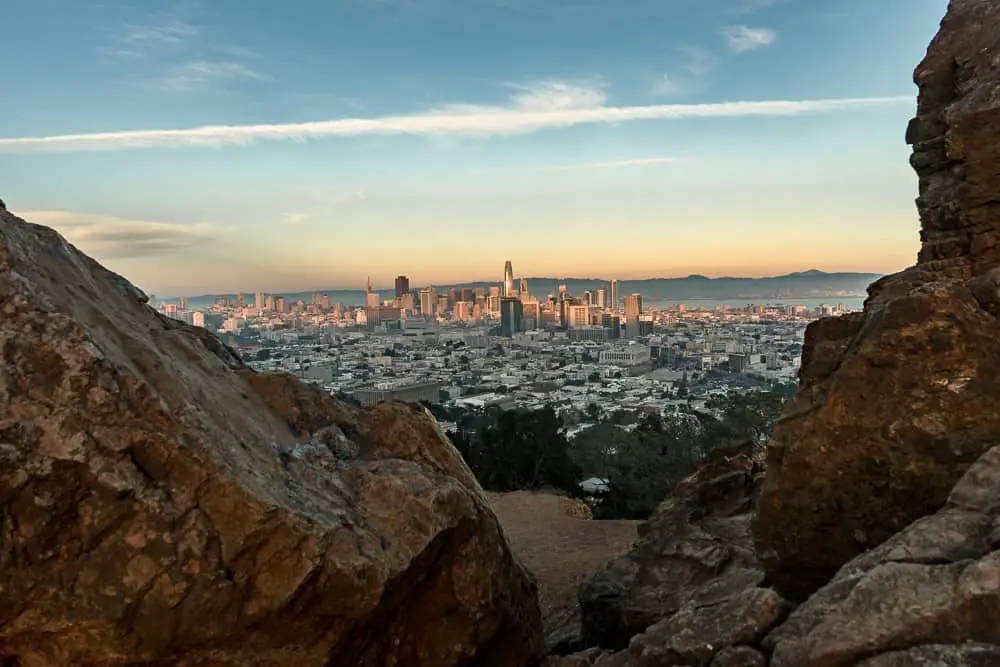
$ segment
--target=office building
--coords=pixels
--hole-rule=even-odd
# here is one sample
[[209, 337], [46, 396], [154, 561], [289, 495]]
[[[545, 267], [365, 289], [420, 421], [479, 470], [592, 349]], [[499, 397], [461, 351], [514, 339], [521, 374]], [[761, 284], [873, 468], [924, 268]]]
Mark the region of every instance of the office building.
[[607, 307], [614, 309], [618, 309], [619, 305], [618, 294], [618, 280], [612, 279], [609, 286], [609, 295], [610, 301]]
[[621, 322], [619, 316], [609, 313], [603, 313], [601, 317], [601, 326], [609, 331], [609, 338], [613, 339], [617, 339], [621, 338]]
[[468, 321], [472, 319], [473, 307], [473, 303], [470, 301], [457, 301], [454, 306], [453, 313], [453, 319], [456, 321]]
[[435, 308], [437, 301], [437, 294], [435, 288], [425, 288], [420, 290], [420, 311], [423, 316], [433, 316], [435, 313]]
[[512, 297], [506, 297], [501, 299], [500, 305], [501, 325], [501, 336], [508, 337], [513, 337], [514, 334], [522, 331], [523, 310], [523, 306], [520, 299]]
[[365, 303], [366, 307], [377, 307], [379, 304], [379, 297], [378, 293], [374, 292], [371, 284], [370, 275], [367, 280], [366, 291], [366, 299]]
[[626, 295], [625, 302], [625, 315], [626, 333], [629, 338], [639, 335], [639, 318], [642, 311], [642, 299], [641, 294], [637, 293]]
[[514, 278], [511, 261], [507, 260], [504, 267], [503, 297], [514, 297]]
[[410, 290], [409, 281], [407, 277], [403, 275], [395, 277], [395, 298], [400, 301], [404, 295], [409, 294]]
[[567, 315], [566, 327], [571, 328], [576, 328], [589, 327], [591, 323], [590, 320], [590, 307], [586, 302], [575, 305], [568, 305], [566, 309]]
[[599, 363], [628, 367], [637, 366], [650, 363], [651, 358], [651, 349], [647, 346], [636, 344], [631, 344], [626, 346], [601, 351], [599, 355]]

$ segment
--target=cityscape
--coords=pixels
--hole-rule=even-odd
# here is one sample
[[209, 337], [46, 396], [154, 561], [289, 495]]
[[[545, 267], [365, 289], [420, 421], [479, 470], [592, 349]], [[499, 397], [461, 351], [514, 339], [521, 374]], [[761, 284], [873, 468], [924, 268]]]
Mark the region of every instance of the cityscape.
[[412, 288], [406, 275], [395, 277], [393, 298], [385, 299], [367, 283], [364, 303], [332, 302], [329, 293], [315, 292], [308, 303], [265, 292], [216, 297], [214, 305], [189, 309], [187, 297], [155, 304], [164, 314], [215, 331], [256, 370], [288, 372], [329, 392], [370, 406], [389, 399], [466, 408], [472, 410], [553, 407], [566, 425], [570, 437], [598, 419], [620, 412], [668, 414], [704, 410], [706, 401], [732, 391], [764, 390], [796, 382], [805, 325], [817, 318], [851, 311], [843, 302], [811, 308], [801, 305], [754, 304], [738, 307], [677, 304], [662, 308], [645, 306], [642, 293], [620, 294], [619, 281], [612, 279], [596, 289], [572, 295], [563, 283], [555, 294], [533, 295], [528, 279], [516, 278], [511, 260], [503, 266], [502, 280], [489, 287]]
[[1000, 667], [1000, 100], [1000, 0], [711, 0], [470, 0], [47, 2], [11, 2], [4, 12], [6, 101], [0, 137], [0, 667]]

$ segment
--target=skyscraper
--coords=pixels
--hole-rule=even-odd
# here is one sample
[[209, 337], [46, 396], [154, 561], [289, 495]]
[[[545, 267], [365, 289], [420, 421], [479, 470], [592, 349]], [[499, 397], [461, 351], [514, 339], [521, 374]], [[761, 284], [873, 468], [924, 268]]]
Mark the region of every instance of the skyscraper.
[[607, 292], [605, 288], [602, 287], [597, 290], [597, 306], [602, 309], [607, 307]]
[[257, 291], [255, 299], [255, 304], [258, 311], [263, 311], [265, 308], [265, 294], [261, 291]]
[[506, 260], [504, 268], [504, 279], [502, 297], [510, 297], [514, 296], [514, 278], [511, 260]]
[[618, 281], [615, 279], [610, 280], [609, 293], [610, 302], [607, 306], [612, 309], [616, 309], [619, 307], [618, 292]]
[[519, 279], [521, 296], [526, 298], [529, 294], [528, 289], [528, 283], [527, 278], [523, 277]]
[[428, 317], [434, 315], [437, 302], [437, 294], [435, 288], [425, 288], [420, 290], [420, 305], [421, 315]]
[[395, 280], [395, 297], [398, 301], [406, 294], [410, 293], [409, 281], [407, 277], [403, 275], [398, 275]]
[[501, 324], [500, 331], [502, 336], [507, 337], [511, 337], [522, 330], [523, 310], [523, 306], [520, 300], [514, 297], [503, 297], [500, 304]]
[[366, 307], [375, 307], [379, 305], [379, 294], [373, 291], [371, 283], [370, 276], [368, 276], [366, 288]]
[[625, 303], [626, 332], [628, 337], [632, 338], [638, 335], [639, 323], [639, 318], [642, 308], [642, 298], [640, 293], [634, 293], [626, 296]]

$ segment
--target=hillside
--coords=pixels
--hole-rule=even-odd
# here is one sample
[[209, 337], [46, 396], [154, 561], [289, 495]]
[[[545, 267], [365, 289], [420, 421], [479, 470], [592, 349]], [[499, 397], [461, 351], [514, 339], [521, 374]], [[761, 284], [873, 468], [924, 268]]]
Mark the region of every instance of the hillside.
[[491, 493], [487, 496], [510, 542], [514, 552], [537, 578], [540, 604], [547, 634], [557, 631], [557, 626], [570, 624], [578, 617], [579, 607], [577, 596], [579, 586], [609, 561], [625, 553], [637, 536], [638, 521], [597, 521], [580, 518], [575, 504], [579, 502], [552, 493], [520, 491], [508, 493]]

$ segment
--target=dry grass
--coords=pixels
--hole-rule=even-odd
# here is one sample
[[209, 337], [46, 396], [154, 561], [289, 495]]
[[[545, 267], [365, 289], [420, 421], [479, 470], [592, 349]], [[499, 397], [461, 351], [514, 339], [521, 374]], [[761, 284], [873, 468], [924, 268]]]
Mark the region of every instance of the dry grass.
[[549, 619], [558, 611], [577, 608], [577, 591], [580, 584], [612, 559], [626, 552], [636, 536], [637, 521], [597, 521], [572, 517], [575, 501], [552, 493], [520, 491], [500, 494], [487, 494], [516, 554], [537, 577], [543, 617]]

